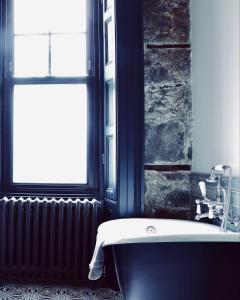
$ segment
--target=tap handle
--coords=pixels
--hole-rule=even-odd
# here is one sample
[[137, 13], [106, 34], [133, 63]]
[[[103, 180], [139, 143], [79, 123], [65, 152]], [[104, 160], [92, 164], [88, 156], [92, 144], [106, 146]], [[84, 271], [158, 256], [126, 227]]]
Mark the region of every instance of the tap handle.
[[209, 206], [209, 212], [208, 217], [209, 219], [213, 219], [214, 218], [213, 207], [211, 206]]
[[197, 204], [196, 214], [197, 212], [197, 214], [201, 214], [201, 208], [200, 204]]
[[239, 226], [239, 222], [238, 217], [235, 216], [233, 219], [234, 222], [233, 223], [235, 228], [238, 228]]
[[199, 184], [200, 190], [203, 198], [207, 197], [206, 196], [206, 185], [204, 181], [200, 181]]
[[201, 214], [201, 204], [200, 206], [201, 201], [199, 199], [195, 199], [197, 200], [195, 201], [197, 205], [196, 214]]

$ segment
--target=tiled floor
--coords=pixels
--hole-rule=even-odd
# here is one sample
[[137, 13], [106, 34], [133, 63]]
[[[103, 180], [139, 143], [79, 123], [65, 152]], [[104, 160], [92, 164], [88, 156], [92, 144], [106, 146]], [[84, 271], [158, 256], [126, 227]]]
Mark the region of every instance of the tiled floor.
[[23, 300], [50, 300], [48, 299], [55, 300], [120, 300], [122, 299], [119, 293], [110, 289], [99, 288], [94, 290], [89, 288], [84, 288], [62, 287], [50, 286], [30, 285], [26, 285], [0, 284], [0, 300], [16, 300], [14, 299]]

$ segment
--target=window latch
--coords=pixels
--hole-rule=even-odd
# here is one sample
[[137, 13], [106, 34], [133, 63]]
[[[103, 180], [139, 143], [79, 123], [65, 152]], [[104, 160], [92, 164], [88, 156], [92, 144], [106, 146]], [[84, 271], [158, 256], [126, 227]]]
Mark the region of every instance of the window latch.
[[12, 74], [13, 70], [13, 63], [11, 61], [9, 64], [9, 73]]
[[12, 74], [13, 70], [13, 66], [12, 62], [8, 62], [10, 63], [6, 64], [6, 67], [4, 73], [5, 78], [6, 78], [10, 75]]

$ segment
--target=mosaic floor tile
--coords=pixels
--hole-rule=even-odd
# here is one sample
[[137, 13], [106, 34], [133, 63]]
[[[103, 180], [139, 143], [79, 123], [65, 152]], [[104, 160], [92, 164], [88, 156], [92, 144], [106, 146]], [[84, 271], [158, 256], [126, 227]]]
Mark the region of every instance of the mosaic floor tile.
[[63, 287], [50, 286], [30, 285], [0, 284], [0, 300], [50, 300], [48, 299], [55, 300], [122, 300], [121, 294], [117, 292], [110, 289], [103, 288], [95, 289], [85, 288]]

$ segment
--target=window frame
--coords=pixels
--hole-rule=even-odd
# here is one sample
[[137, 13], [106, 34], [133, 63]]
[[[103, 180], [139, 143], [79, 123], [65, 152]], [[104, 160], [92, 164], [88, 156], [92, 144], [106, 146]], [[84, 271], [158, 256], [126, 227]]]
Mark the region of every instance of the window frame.
[[[102, 131], [101, 116], [102, 110], [101, 106], [100, 69], [100, 64], [101, 58], [97, 50], [100, 42], [99, 37], [99, 23], [98, 6], [97, 1], [91, 1], [87, 0], [88, 6], [88, 15], [87, 19], [89, 23], [87, 25], [88, 32], [87, 53], [87, 63], [91, 62], [91, 69], [87, 76], [61, 77], [48, 76], [44, 77], [14, 77], [10, 68], [13, 56], [13, 41], [11, 37], [13, 37], [13, 0], [1, 0], [0, 4], [1, 18], [1, 45], [0, 49], [1, 61], [0, 65], [1, 73], [1, 163], [1, 189], [4, 193], [19, 194], [44, 194], [89, 196], [96, 196], [101, 194], [103, 185], [102, 180], [102, 165], [100, 161], [102, 150]], [[84, 83], [87, 85], [88, 97], [88, 152], [87, 175], [87, 184], [51, 184], [29, 183], [13, 183], [13, 137], [13, 97], [12, 93], [14, 85], [21, 84], [74, 84], [76, 83]], [[93, 17], [90, 17], [90, 12]]]

